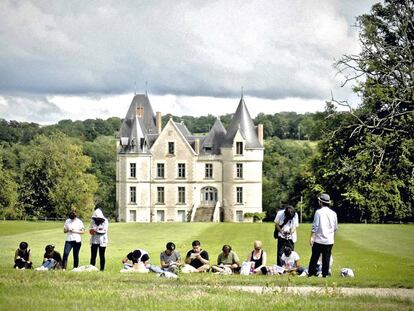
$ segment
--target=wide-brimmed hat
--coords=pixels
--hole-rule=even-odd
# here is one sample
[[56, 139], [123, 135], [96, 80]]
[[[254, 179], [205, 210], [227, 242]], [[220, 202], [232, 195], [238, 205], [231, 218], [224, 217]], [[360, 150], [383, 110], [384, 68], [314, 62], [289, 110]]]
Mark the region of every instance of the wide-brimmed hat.
[[330, 196], [328, 194], [324, 193], [322, 194], [318, 197], [318, 200], [323, 203], [329, 204], [331, 203]]

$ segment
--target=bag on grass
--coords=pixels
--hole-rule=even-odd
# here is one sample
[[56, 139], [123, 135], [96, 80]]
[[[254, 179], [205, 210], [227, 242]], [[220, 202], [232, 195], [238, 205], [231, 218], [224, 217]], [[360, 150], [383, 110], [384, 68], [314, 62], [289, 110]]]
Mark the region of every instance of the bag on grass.
[[240, 273], [240, 275], [249, 275], [251, 274], [251, 270], [252, 264], [251, 262], [243, 262], [241, 266]]
[[341, 277], [354, 277], [354, 273], [352, 269], [348, 268], [342, 268], [340, 272]]

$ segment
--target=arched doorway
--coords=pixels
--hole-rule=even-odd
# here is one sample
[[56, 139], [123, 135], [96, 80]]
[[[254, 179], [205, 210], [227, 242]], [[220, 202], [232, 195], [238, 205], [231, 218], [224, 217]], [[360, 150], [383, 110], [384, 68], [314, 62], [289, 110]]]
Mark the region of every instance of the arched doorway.
[[213, 187], [209, 187], [209, 186], [201, 189], [201, 205], [206, 206], [215, 206], [217, 202], [218, 198], [217, 189]]

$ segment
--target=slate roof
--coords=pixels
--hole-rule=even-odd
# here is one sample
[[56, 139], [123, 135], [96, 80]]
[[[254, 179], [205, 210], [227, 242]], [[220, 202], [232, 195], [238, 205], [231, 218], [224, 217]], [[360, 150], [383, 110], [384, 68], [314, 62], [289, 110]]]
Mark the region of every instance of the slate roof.
[[[155, 123], [155, 116], [148, 98], [146, 94], [139, 94], [134, 96], [128, 111], [119, 131], [119, 135], [121, 142], [121, 148], [120, 152], [128, 152], [134, 153], [139, 152], [143, 152], [143, 144], [141, 144], [141, 139], [144, 139], [149, 147], [150, 146], [147, 137], [150, 134], [157, 134], [157, 131]], [[143, 117], [137, 117], [137, 111], [141, 106], [144, 112]], [[151, 140], [153, 144], [154, 140]]]
[[233, 144], [235, 135], [239, 129], [241, 133], [246, 142], [246, 148], [263, 148], [258, 139], [253, 121], [249, 113], [243, 98], [243, 96], [240, 101], [236, 111], [232, 119], [228, 129], [222, 146], [231, 147]]
[[[231, 147], [234, 142], [234, 137], [239, 129], [246, 142], [246, 148], [263, 148], [257, 137], [255, 127], [242, 97], [227, 131], [218, 117], [207, 136], [194, 136], [188, 129], [184, 123], [176, 122], [172, 121], [190, 145], [195, 151], [195, 140], [200, 139], [200, 154], [211, 154], [218, 155], [221, 153], [220, 149], [222, 146]], [[147, 95], [143, 94], [139, 94], [134, 96], [126, 116], [121, 126], [119, 133], [119, 137], [121, 141], [121, 146], [120, 153], [134, 153], [147, 152], [155, 142], [159, 135], [157, 132], [154, 113]], [[136, 109], [142, 107], [144, 111], [143, 117], [138, 117]]]
[[219, 118], [218, 117], [208, 134], [200, 145], [200, 153], [209, 153], [217, 155], [221, 153], [220, 148], [223, 142], [224, 142], [224, 138], [226, 134], [226, 130], [221, 122]]

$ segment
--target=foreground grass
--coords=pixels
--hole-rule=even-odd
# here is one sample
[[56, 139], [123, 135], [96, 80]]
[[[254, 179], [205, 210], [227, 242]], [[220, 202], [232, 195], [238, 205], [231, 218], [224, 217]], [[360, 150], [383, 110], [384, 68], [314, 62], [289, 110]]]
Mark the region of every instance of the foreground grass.
[[[412, 309], [410, 302], [401, 299], [369, 297], [365, 296], [349, 298], [331, 292], [317, 297], [276, 294], [255, 294], [228, 291], [226, 285], [288, 286], [312, 285], [332, 287], [348, 286], [355, 287], [414, 287], [414, 260], [412, 256], [414, 248], [414, 225], [340, 225], [333, 252], [334, 258], [333, 277], [326, 279], [279, 276], [220, 276], [208, 274], [196, 275], [181, 275], [178, 280], [159, 279], [154, 275], [120, 274], [120, 261], [129, 251], [139, 247], [148, 250], [154, 264], [159, 264], [159, 253], [164, 249], [165, 243], [171, 240], [175, 242], [183, 257], [194, 239], [200, 240], [214, 262], [223, 244], [229, 243], [242, 259], [246, 258], [255, 239], [262, 240], [270, 262], [274, 264], [276, 243], [272, 236], [273, 224], [213, 224], [209, 223], [159, 224], [110, 224], [110, 244], [107, 250], [107, 267], [105, 273], [92, 273], [76, 274], [71, 272], [55, 271], [47, 273], [37, 273], [33, 271], [17, 271], [12, 269], [13, 253], [20, 241], [27, 240], [33, 252], [34, 266], [40, 265], [45, 245], [52, 242], [61, 253], [65, 236], [62, 231], [63, 223], [29, 222], [0, 222], [0, 310], [11, 309], [15, 310], [26, 309], [29, 305], [31, 310], [50, 309], [98, 309], [103, 302], [106, 309], [135, 309], [139, 306], [148, 309], [162, 309], [168, 310], [190, 308], [194, 310], [283, 309], [324, 310], [375, 309], [379, 310], [400, 309]], [[303, 264], [307, 266], [310, 255], [310, 248], [307, 243], [310, 225], [302, 225], [299, 229], [299, 239], [296, 249], [301, 256]], [[80, 255], [81, 265], [88, 264], [90, 253], [88, 239], [85, 235]], [[340, 267], [350, 267], [356, 272], [356, 278], [339, 278]]]

